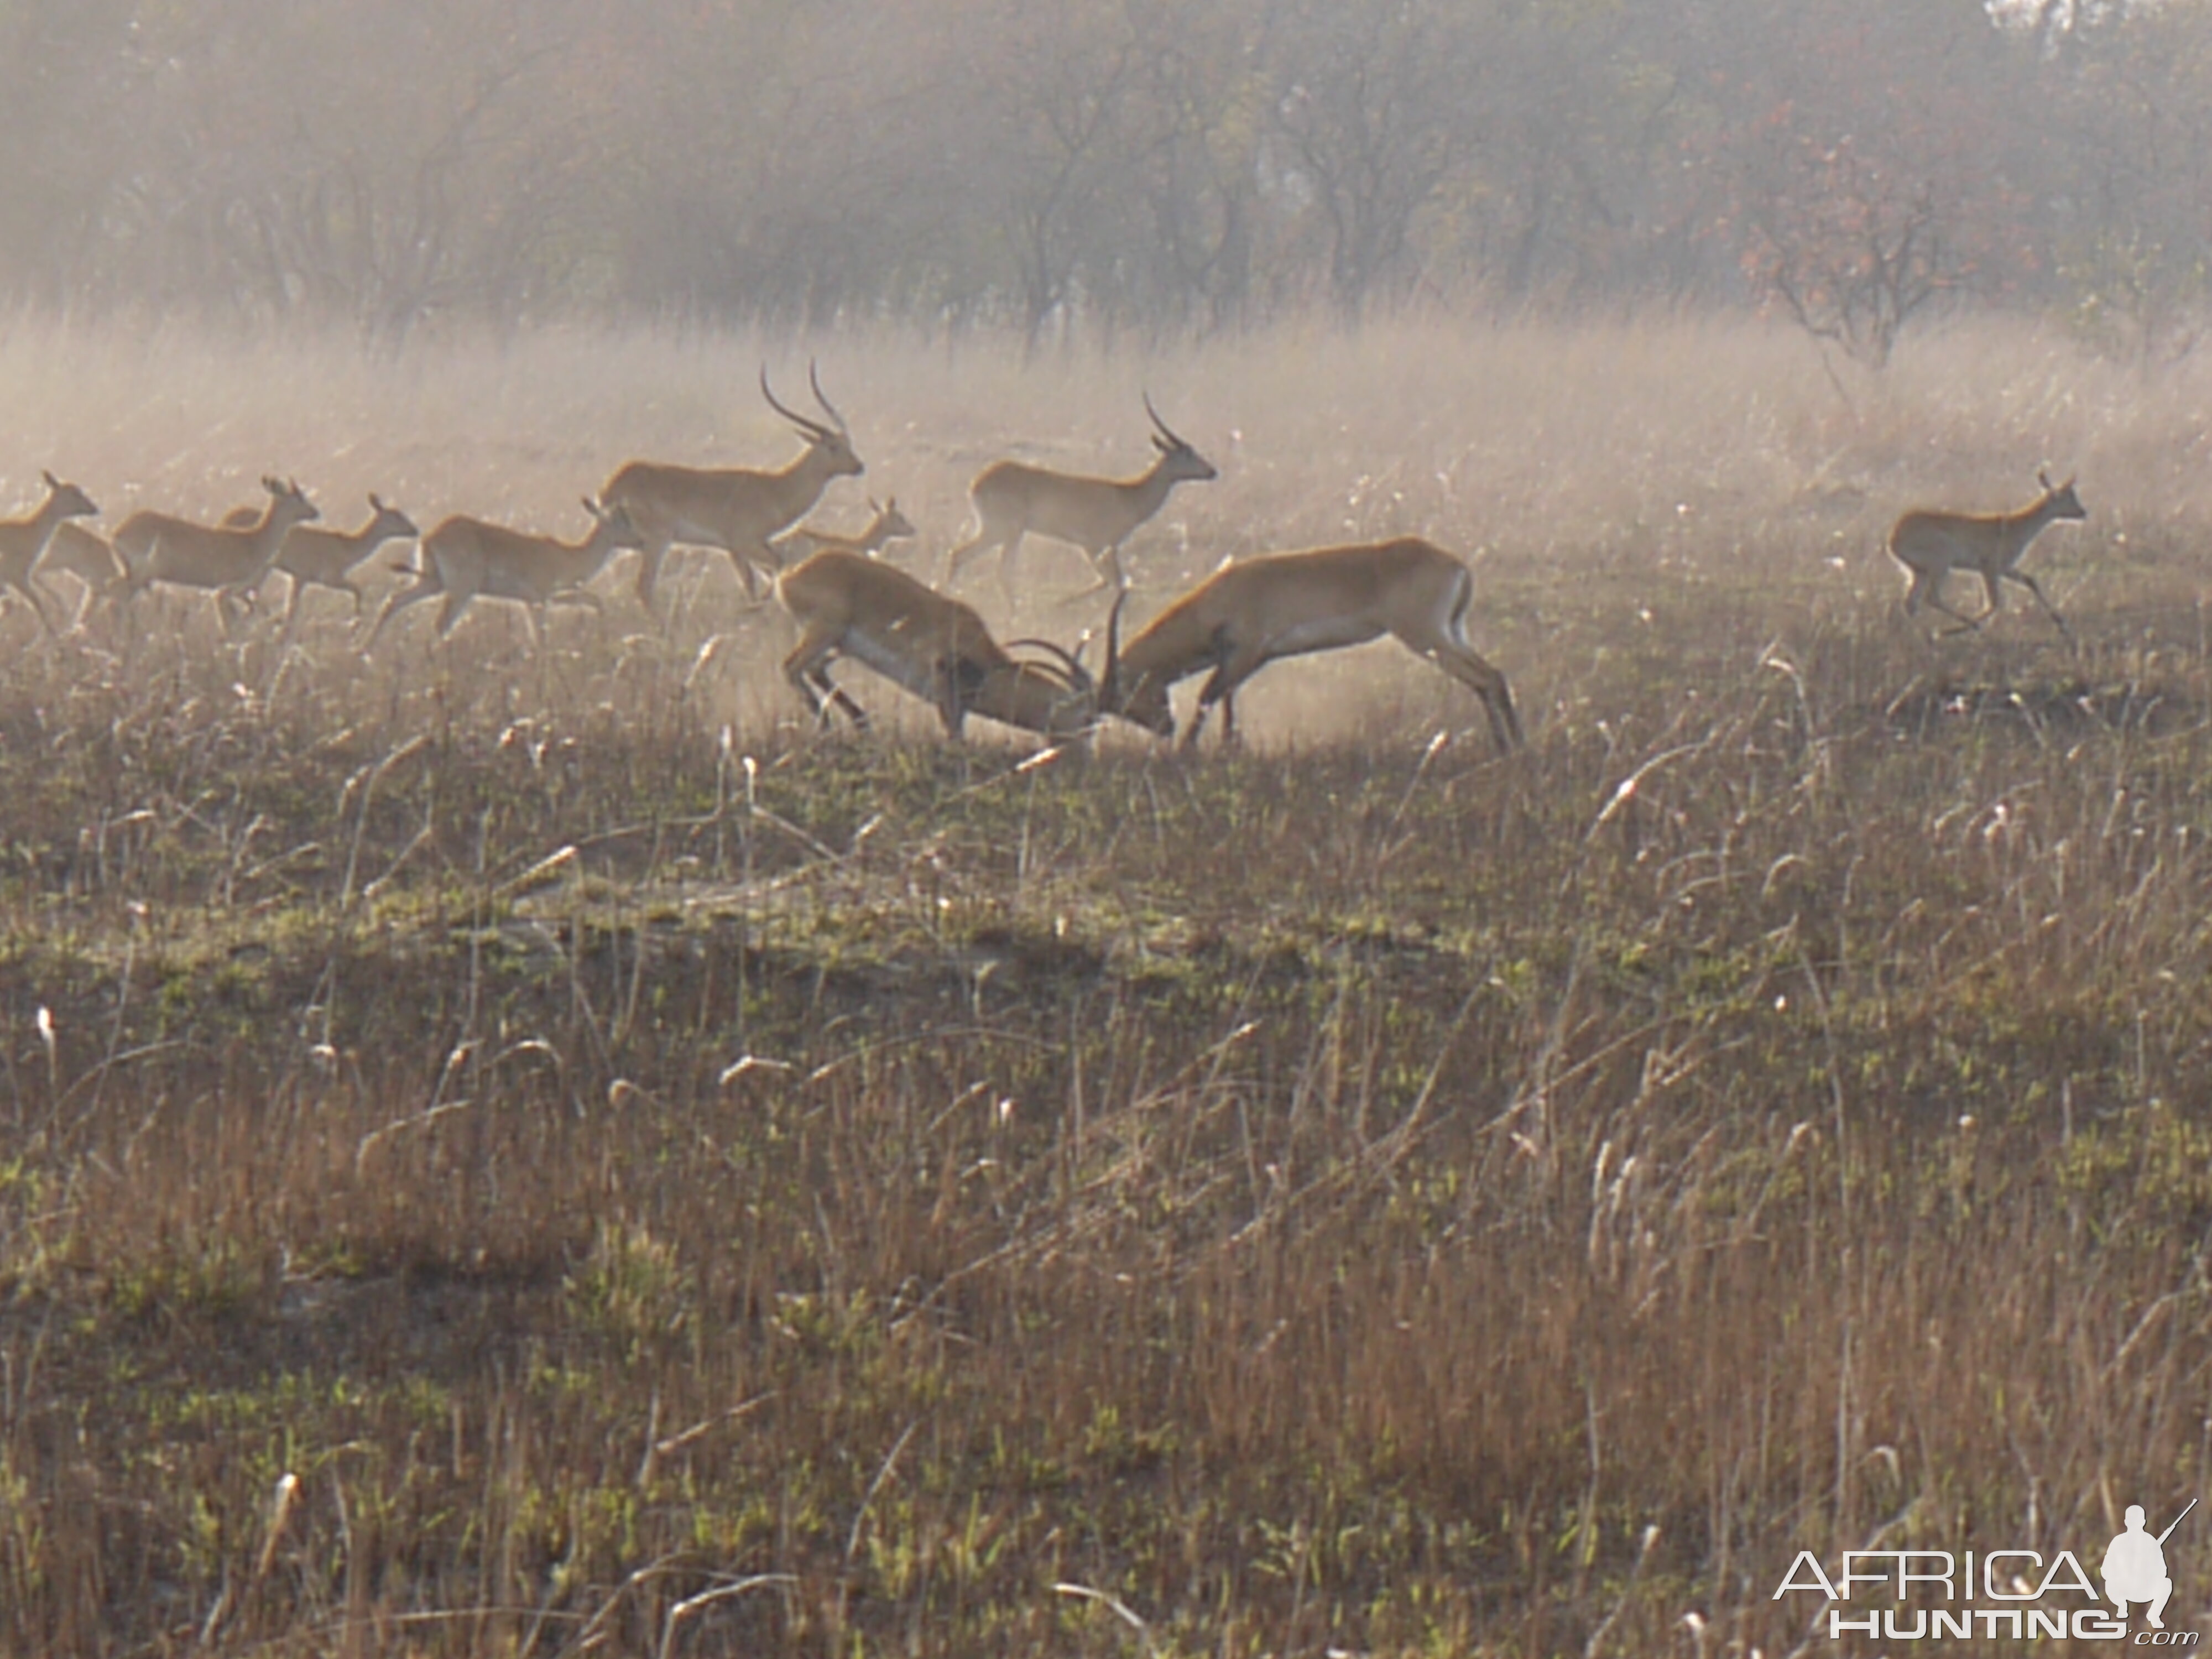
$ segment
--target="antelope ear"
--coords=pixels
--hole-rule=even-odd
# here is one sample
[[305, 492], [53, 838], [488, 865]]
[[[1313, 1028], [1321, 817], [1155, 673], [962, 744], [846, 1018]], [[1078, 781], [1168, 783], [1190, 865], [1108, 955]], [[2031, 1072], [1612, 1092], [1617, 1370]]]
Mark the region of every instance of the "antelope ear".
[[2052, 491], [2055, 488], [2049, 478], [2047, 465], [2039, 468], [2038, 477], [2039, 484], [2047, 491]]
[[51, 471], [42, 469], [43, 480], [50, 489], [58, 489], [62, 487], [60, 483]]

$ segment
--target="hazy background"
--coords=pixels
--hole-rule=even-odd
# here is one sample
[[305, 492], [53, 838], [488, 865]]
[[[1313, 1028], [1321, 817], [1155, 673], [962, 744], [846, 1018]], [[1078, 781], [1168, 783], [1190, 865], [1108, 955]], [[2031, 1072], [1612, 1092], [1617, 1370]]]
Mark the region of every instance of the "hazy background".
[[1097, 343], [1238, 331], [1319, 307], [1351, 319], [1420, 305], [1517, 317], [1675, 306], [1768, 308], [1877, 363], [1905, 319], [1971, 305], [2067, 316], [2100, 349], [2158, 360], [2185, 348], [2206, 291], [2212, 230], [2212, 10], [2198, 0], [2130, 4], [2058, 0], [1681, 0], [1663, 6], [1592, 0], [921, 0], [880, 6], [813, 0], [4, 0], [0, 25], [0, 300], [88, 318], [122, 309], [344, 324], [387, 349], [429, 324], [576, 318], [817, 327], [867, 320], [1013, 331], [1034, 347], [1085, 332]]
[[[756, 376], [802, 400], [812, 358], [868, 466], [825, 491], [813, 521], [852, 531], [894, 492], [921, 532], [891, 556], [933, 577], [993, 459], [1127, 472], [1148, 458], [1146, 395], [1218, 466], [1132, 538], [1131, 628], [1226, 556], [1418, 532], [1474, 569], [1474, 643], [1510, 678], [1530, 744], [1496, 757], [1472, 696], [1393, 642], [1281, 665], [1239, 700], [1244, 750], [1173, 759], [1131, 731], [1046, 763], [984, 720], [942, 744], [927, 707], [854, 664], [837, 672], [889, 740], [820, 741], [779, 667], [793, 635], [710, 554], [685, 559], [648, 619], [618, 564], [533, 647], [515, 606], [482, 603], [445, 645], [418, 609], [363, 659], [341, 593], [227, 635], [207, 594], [172, 591], [57, 629], [0, 593], [0, 1652], [1048, 1656], [1133, 1652], [1116, 1596], [1159, 1654], [1748, 1655], [1803, 1650], [1811, 1607], [1771, 1594], [1797, 1549], [2087, 1547], [2138, 1501], [2165, 1523], [2212, 1474], [2212, 3], [1984, 9], [1977, 0], [1542, 0], [678, 4], [671, 0], [0, 0], [0, 513], [30, 514], [49, 466], [98, 500], [103, 532], [143, 506], [210, 521], [283, 472], [349, 527], [376, 490], [426, 527], [460, 512], [567, 536], [623, 460], [777, 465], [799, 450]], [[1885, 537], [1906, 507], [2014, 507], [2047, 464], [2089, 507], [2027, 556], [2072, 635], [2021, 599], [1971, 634], [1905, 616]], [[981, 561], [962, 585], [1002, 638], [1103, 634], [1108, 603], [1072, 548], [1032, 544], [1018, 592]], [[2177, 1583], [2212, 1583], [2202, 1510], [2170, 1540]], [[28, 579], [65, 619], [91, 591], [51, 561]], [[362, 570], [370, 613], [402, 580], [392, 545]]]

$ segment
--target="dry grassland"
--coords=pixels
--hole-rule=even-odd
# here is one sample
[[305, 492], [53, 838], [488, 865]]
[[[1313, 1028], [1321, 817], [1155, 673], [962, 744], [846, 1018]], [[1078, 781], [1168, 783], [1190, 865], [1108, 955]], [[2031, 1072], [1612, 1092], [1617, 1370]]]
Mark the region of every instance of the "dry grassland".
[[[13, 1654], [1778, 1654], [1796, 1648], [1826, 1607], [1770, 1593], [1800, 1548], [2100, 1548], [2130, 1501], [2171, 1516], [2212, 1462], [2212, 733], [2204, 604], [2212, 533], [2212, 362], [2144, 381], [2025, 331], [1966, 329], [1919, 343], [1846, 403], [1794, 336], [1670, 325], [1278, 335], [1146, 360], [842, 337], [814, 347], [879, 495], [896, 492], [933, 575], [976, 468], [1000, 453], [1127, 472], [1148, 459], [1141, 391], [1219, 467], [1133, 543], [1133, 619], [1225, 554], [1416, 531], [1469, 556], [1480, 587], [1472, 638], [1513, 679], [1531, 745], [1496, 759], [1471, 698], [1389, 645], [1267, 671], [1247, 699], [1248, 750], [1176, 758], [1124, 734], [1036, 766], [1002, 732], [951, 750], [917, 704], [848, 665], [843, 683], [890, 721], [866, 740], [817, 738], [775, 672], [783, 624], [741, 615], [726, 564], [687, 564], [687, 611], [664, 637], [605, 579], [606, 616], [565, 611], [535, 659], [517, 615], [482, 605], [442, 651], [420, 609], [365, 663], [333, 595], [314, 594], [295, 654], [177, 597], [56, 642], [11, 599], [0, 628], [0, 1650]], [[327, 344], [18, 322], [0, 337], [0, 508], [28, 510], [49, 465], [121, 518], [140, 506], [213, 515], [289, 472], [343, 526], [375, 489], [427, 526], [456, 510], [573, 534], [577, 501], [627, 457], [769, 465], [793, 449], [754, 391], [757, 341], [580, 335], [453, 345], [376, 364]], [[2091, 507], [2027, 556], [2080, 637], [2069, 650], [2031, 605], [1954, 640], [1903, 619], [1881, 535], [1905, 505], [2014, 506], [2046, 460]], [[978, 565], [969, 588], [994, 622], [1069, 639], [1101, 621], [1077, 554], [1032, 543], [1018, 615]], [[2207, 1530], [2168, 1544], [2185, 1620], [2212, 1580]], [[785, 396], [804, 390], [806, 346], [765, 348]], [[866, 507], [848, 482], [820, 516], [856, 529]]]

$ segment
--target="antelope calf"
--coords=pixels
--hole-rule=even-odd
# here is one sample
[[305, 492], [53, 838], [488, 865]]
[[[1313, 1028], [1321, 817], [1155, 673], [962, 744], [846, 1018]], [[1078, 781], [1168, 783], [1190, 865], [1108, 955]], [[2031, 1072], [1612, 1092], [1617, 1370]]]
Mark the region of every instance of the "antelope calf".
[[834, 549], [816, 553], [780, 574], [776, 597], [799, 628], [800, 639], [783, 663], [785, 674], [822, 722], [833, 705], [858, 729], [867, 726], [866, 714], [829, 678], [829, 665], [839, 655], [849, 656], [936, 707], [949, 738], [962, 739], [965, 718], [972, 714], [1056, 738], [1081, 736], [1095, 726], [1098, 708], [1098, 687], [1068, 652], [1037, 641], [1054, 661], [1018, 660], [995, 641], [974, 609], [938, 592], [900, 570], [858, 553]]
[[317, 520], [319, 512], [295, 482], [264, 476], [262, 483], [270, 499], [258, 520], [250, 526], [204, 526], [164, 514], [143, 511], [131, 515], [117, 531], [112, 544], [124, 567], [124, 593], [131, 600], [155, 583], [198, 589], [216, 594], [227, 630], [273, 565], [285, 538], [295, 526]]
[[1144, 405], [1156, 428], [1152, 439], [1158, 453], [1152, 467], [1138, 477], [1119, 480], [1065, 473], [1011, 460], [994, 462], [975, 478], [969, 490], [974, 516], [972, 534], [947, 553], [944, 578], [949, 586], [971, 556], [989, 547], [1000, 548], [1000, 581], [1010, 598], [1019, 546], [1027, 534], [1072, 543], [1085, 554], [1099, 579], [1093, 589], [1126, 586], [1118, 552], [1127, 538], [1158, 512], [1176, 483], [1213, 481], [1217, 469], [1161, 419], [1146, 393]]
[[479, 598], [523, 605], [533, 647], [541, 645], [550, 605], [559, 602], [603, 610], [600, 599], [584, 586], [622, 550], [640, 548], [642, 540], [624, 508], [583, 500], [594, 527], [582, 541], [572, 544], [464, 516], [448, 517], [420, 540], [421, 565], [396, 565], [414, 584], [386, 600], [362, 648], [370, 652], [390, 622], [408, 607], [435, 599], [444, 599], [437, 624], [440, 639], [449, 636], [470, 604]]
[[1166, 738], [1175, 733], [1170, 689], [1201, 672], [1209, 675], [1182, 744], [1194, 744], [1209, 708], [1220, 704], [1224, 742], [1235, 742], [1234, 692], [1263, 665], [1279, 659], [1361, 644], [1389, 634], [1479, 695], [1500, 752], [1521, 745], [1522, 731], [1504, 675], [1473, 650], [1462, 631], [1474, 592], [1473, 577], [1462, 561], [1424, 540], [1410, 538], [1259, 556], [1229, 563], [1169, 605], [1124, 647], [1109, 646], [1099, 707]]
[[[1925, 510], [1909, 511], [1896, 522], [1888, 542], [1889, 552], [1912, 578], [1905, 605], [1908, 614], [1916, 613], [1923, 600], [1961, 624], [1948, 634], [1978, 629], [2001, 609], [2003, 580], [2015, 581], [2033, 593], [2064, 635], [2069, 634], [2064, 620], [2032, 575], [2015, 568], [2028, 546], [2052, 522], [2085, 520], [2087, 514], [2070, 479], [2062, 485], [2052, 485], [2045, 469], [2037, 475], [2044, 492], [2037, 501], [2012, 514], [1966, 514]], [[1986, 596], [1986, 608], [1979, 617], [1969, 617], [1944, 604], [1942, 587], [1951, 570], [1969, 569], [1980, 577]]]
[[[410, 519], [372, 492], [368, 497], [374, 515], [359, 531], [343, 532], [313, 526], [297, 527], [286, 537], [271, 568], [289, 577], [289, 591], [282, 622], [288, 631], [295, 617], [303, 589], [310, 585], [347, 592], [352, 597], [354, 617], [358, 617], [365, 596], [350, 574], [388, 540], [416, 538], [420, 532]], [[253, 509], [240, 507], [226, 515], [223, 525], [240, 528], [254, 521]]]
[[48, 493], [42, 505], [26, 519], [0, 521], [0, 584], [21, 594], [50, 634], [55, 631], [37, 590], [31, 582], [32, 572], [46, 553], [55, 534], [69, 520], [95, 515], [100, 509], [79, 487], [57, 479], [50, 471], [41, 474]]
[[793, 425], [807, 447], [781, 471], [710, 470], [636, 460], [623, 465], [606, 483], [599, 498], [610, 508], [623, 508], [635, 526], [642, 556], [636, 590], [639, 599], [650, 610], [669, 549], [677, 543], [717, 548], [732, 557], [750, 598], [758, 598], [757, 569], [772, 579], [782, 562], [770, 538], [805, 517], [832, 479], [864, 472], [844, 419], [823, 392], [813, 365], [810, 363], [810, 386], [833, 426], [804, 416], [778, 401], [762, 368], [759, 387], [769, 406]]
[[915, 527], [897, 507], [895, 495], [879, 507], [871, 495], [868, 502], [875, 517], [858, 536], [848, 537], [815, 530], [804, 524], [775, 538], [771, 544], [783, 565], [791, 565], [817, 552], [834, 550], [872, 557], [880, 554], [890, 541], [915, 536]]

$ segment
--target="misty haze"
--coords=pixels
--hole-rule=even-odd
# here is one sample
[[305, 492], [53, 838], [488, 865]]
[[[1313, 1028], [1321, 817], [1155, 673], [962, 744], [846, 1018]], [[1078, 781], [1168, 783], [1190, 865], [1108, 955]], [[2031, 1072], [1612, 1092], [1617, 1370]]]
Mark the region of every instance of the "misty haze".
[[[1955, 1607], [1910, 1583], [1832, 1602], [1805, 1588], [1857, 1550], [2101, 1556], [2131, 1504], [2154, 1517], [2179, 1637], [2207, 1607], [2212, 1202], [2212, 10], [2201, 0], [1103, 0], [0, 1], [0, 1654], [1735, 1656], [1848, 1650], [1832, 1621]], [[2016, 1604], [2101, 1619], [2089, 1591]]]

